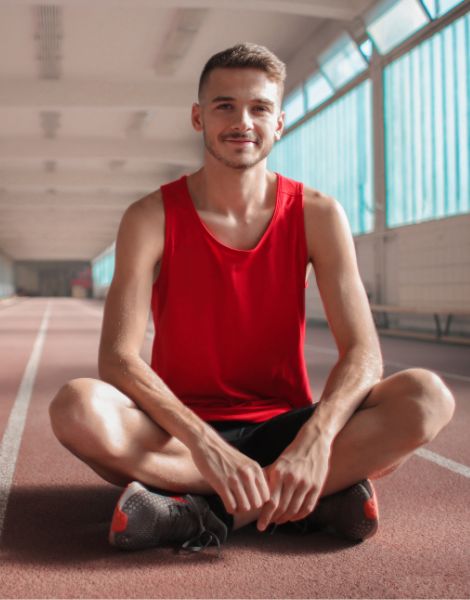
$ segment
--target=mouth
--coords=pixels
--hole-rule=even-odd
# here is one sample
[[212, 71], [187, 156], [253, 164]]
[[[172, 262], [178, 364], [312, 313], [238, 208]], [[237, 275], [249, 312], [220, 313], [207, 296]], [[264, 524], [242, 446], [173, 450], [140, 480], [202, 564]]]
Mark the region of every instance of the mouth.
[[259, 143], [255, 140], [250, 139], [234, 138], [224, 138], [223, 142], [226, 142], [243, 145], [253, 144], [257, 145], [255, 144]]

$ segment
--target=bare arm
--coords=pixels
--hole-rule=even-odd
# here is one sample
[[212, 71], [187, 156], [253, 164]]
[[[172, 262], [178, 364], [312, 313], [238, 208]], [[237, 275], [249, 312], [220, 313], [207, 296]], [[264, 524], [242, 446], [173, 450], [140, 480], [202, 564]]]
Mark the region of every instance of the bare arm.
[[155, 267], [163, 254], [164, 238], [164, 213], [160, 194], [156, 193], [133, 204], [126, 210], [120, 225], [116, 242], [115, 273], [106, 298], [99, 354], [99, 374], [103, 380], [113, 385], [129, 397], [156, 423], [187, 446], [199, 471], [221, 497], [228, 511], [249, 510], [262, 505], [270, 496], [261, 466], [231, 446], [211, 427], [180, 401], [164, 382], [140, 356], [148, 318]]
[[316, 217], [316, 223], [306, 221], [306, 227], [315, 227], [310, 236], [311, 256], [320, 293], [329, 325], [337, 345], [339, 358], [329, 376], [320, 399], [320, 403], [314, 414], [301, 431], [300, 437], [321, 434], [331, 443], [375, 384], [382, 378], [383, 365], [379, 341], [371, 313], [366, 293], [359, 272], [354, 244], [347, 217], [340, 203], [334, 199], [308, 190], [310, 201], [316, 203], [316, 210], [309, 213]]
[[180, 401], [165, 383], [140, 356], [148, 320], [155, 266], [162, 258], [164, 242], [164, 214], [161, 196], [158, 192], [131, 205], [123, 215], [116, 240], [115, 272], [106, 298], [99, 352], [99, 373], [101, 378], [119, 389], [129, 397], [156, 423], [190, 447], [203, 435], [210, 435], [212, 429]]
[[265, 505], [259, 517], [258, 526], [262, 531], [271, 521], [281, 523], [287, 520], [297, 520], [305, 517], [313, 510], [326, 480], [329, 466], [329, 459], [334, 438], [344, 427], [367, 394], [382, 377], [382, 360], [379, 342], [358, 268], [353, 240], [345, 212], [337, 201], [312, 190], [305, 190], [307, 240], [318, 286], [329, 324], [338, 348], [339, 358], [329, 376], [318, 406], [312, 416], [300, 429], [292, 443], [285, 449], [274, 463], [264, 469], [270, 487], [271, 501]]

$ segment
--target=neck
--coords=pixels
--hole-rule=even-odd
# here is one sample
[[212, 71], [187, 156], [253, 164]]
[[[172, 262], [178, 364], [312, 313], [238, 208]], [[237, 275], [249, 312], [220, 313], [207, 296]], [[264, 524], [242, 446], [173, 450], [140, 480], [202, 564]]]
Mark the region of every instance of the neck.
[[276, 179], [275, 175], [266, 170], [266, 159], [249, 169], [233, 169], [206, 155], [205, 166], [188, 178], [188, 184], [199, 209], [215, 212], [221, 215], [233, 217], [240, 219], [247, 217], [266, 207], [269, 202], [269, 196]]

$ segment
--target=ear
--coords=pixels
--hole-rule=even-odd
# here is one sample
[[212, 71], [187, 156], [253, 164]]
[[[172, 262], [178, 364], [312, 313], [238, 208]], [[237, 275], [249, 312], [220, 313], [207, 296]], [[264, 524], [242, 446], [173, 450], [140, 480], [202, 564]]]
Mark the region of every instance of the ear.
[[191, 118], [192, 125], [195, 130], [199, 132], [203, 130], [203, 124], [202, 119], [201, 108], [200, 104], [196, 103], [193, 103], [192, 107]]
[[280, 140], [281, 137], [284, 129], [285, 123], [285, 112], [281, 111], [278, 116], [277, 121], [275, 132], [275, 139], [276, 141]]

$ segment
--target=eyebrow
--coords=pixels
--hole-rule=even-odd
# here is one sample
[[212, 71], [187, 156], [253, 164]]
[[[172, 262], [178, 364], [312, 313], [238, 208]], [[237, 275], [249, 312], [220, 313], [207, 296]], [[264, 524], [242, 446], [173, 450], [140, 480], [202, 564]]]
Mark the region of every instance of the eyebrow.
[[[236, 100], [236, 98], [228, 96], [217, 96], [211, 100], [211, 103], [234, 101]], [[260, 103], [268, 105], [274, 107], [275, 103], [272, 101], [266, 98], [256, 98], [251, 102], [256, 103]]]

